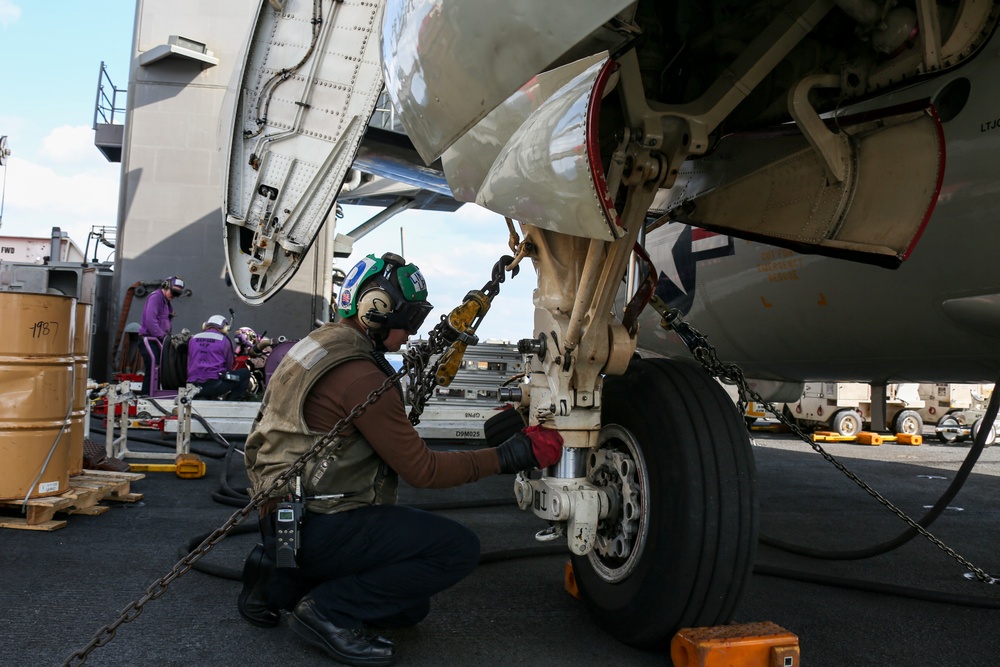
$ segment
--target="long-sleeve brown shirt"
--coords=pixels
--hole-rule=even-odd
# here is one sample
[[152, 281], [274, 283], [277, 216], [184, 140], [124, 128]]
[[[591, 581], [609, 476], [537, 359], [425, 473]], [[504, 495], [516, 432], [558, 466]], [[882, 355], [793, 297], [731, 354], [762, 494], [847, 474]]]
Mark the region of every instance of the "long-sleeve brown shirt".
[[[430, 450], [408, 421], [403, 404], [397, 392], [392, 390], [385, 393], [348, 427], [344, 435], [359, 430], [377, 454], [407, 483], [416, 488], [445, 488], [472, 482], [500, 471], [499, 460], [495, 448], [466, 451], [439, 452]], [[334, 367], [312, 387], [305, 401], [303, 415], [308, 426], [313, 432], [325, 433], [385, 382], [386, 376], [371, 362], [364, 360], [351, 360]]]

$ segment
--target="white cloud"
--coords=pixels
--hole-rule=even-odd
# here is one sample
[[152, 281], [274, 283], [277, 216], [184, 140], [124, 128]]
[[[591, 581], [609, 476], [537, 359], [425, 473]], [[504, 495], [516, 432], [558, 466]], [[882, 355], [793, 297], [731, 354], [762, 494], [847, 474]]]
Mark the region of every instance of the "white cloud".
[[[0, 135], [7, 135], [9, 141], [20, 133], [26, 122], [24, 118], [19, 116], [4, 115], [0, 114]], [[8, 145], [8, 149], [12, 146]]]
[[81, 249], [85, 246], [88, 233], [94, 225], [115, 226], [117, 217], [120, 166], [116, 164], [104, 163], [97, 153], [92, 164], [66, 174], [58, 173], [50, 167], [18, 158], [13, 153], [6, 166], [6, 191], [2, 225], [0, 234], [18, 236], [48, 236], [54, 226], [68, 232]]
[[[93, 144], [94, 137], [92, 127], [67, 125], [53, 129], [41, 140], [37, 159], [25, 159], [22, 144], [12, 137], [9, 141], [10, 155], [6, 167], [6, 186], [1, 235], [48, 237], [53, 226], [64, 230], [83, 250], [92, 226], [115, 226], [117, 218], [120, 165], [107, 162]], [[24, 122], [22, 118], [6, 116], [5, 121]], [[3, 6], [4, 0], [0, 0], [0, 10]]]
[[21, 15], [21, 10], [19, 6], [15, 4], [10, 0], [0, 0], [0, 27], [6, 28], [11, 24], [17, 21]]
[[88, 162], [93, 162], [98, 154], [94, 142], [94, 131], [92, 127], [86, 126], [70, 126], [66, 125], [53, 129], [42, 139], [39, 153], [42, 158], [50, 160], [56, 163], [65, 164]]
[[[502, 217], [475, 206], [467, 205], [453, 213], [422, 211], [406, 211], [358, 241], [350, 259], [337, 261], [340, 267], [347, 269], [368, 253], [399, 252], [401, 225], [405, 233], [405, 257], [419, 266], [427, 279], [431, 302], [436, 306], [425, 322], [423, 335], [445, 314], [460, 304], [469, 291], [479, 289], [491, 278], [492, 268], [502, 254], [511, 254], [507, 246], [508, 232]], [[525, 262], [519, 275], [501, 285], [501, 294], [494, 302], [477, 333], [481, 338], [514, 340], [531, 336], [533, 317], [531, 294], [537, 281], [530, 262]], [[346, 206], [344, 219], [338, 222], [338, 231], [345, 234], [378, 211], [372, 207]]]

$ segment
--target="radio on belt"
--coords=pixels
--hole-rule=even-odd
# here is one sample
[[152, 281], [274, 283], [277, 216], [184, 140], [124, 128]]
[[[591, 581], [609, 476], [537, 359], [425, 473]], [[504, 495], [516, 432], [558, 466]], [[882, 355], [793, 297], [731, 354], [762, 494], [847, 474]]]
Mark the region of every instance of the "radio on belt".
[[278, 503], [276, 507], [276, 525], [275, 529], [276, 541], [276, 568], [293, 569], [297, 568], [296, 556], [300, 545], [300, 526], [303, 515], [303, 507], [301, 485], [301, 479], [296, 477], [295, 490], [291, 501]]

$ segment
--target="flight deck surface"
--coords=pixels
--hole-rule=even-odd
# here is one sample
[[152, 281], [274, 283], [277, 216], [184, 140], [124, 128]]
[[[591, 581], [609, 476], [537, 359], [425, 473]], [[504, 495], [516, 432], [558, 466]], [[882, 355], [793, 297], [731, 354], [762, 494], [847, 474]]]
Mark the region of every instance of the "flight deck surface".
[[[178, 550], [194, 536], [212, 531], [238, 509], [213, 502], [223, 461], [210, 458], [204, 479], [180, 479], [169, 473], [148, 473], [130, 489], [145, 495], [141, 502], [115, 504], [102, 516], [67, 516], [67, 527], [50, 533], [5, 529], [0, 535], [0, 596], [5, 624], [0, 665], [56, 665], [81, 647], [178, 561]], [[396, 643], [401, 665], [669, 665], [669, 655], [626, 647], [604, 634], [562, 584], [566, 555], [549, 555], [483, 564], [464, 581], [433, 599], [431, 615], [417, 627], [386, 632]], [[812, 667], [958, 665], [995, 665], [1000, 655], [999, 611], [923, 601], [755, 574], [733, 620], [738, 622], [773, 621], [799, 636], [803, 664]], [[334, 664], [323, 654], [301, 643], [284, 623], [268, 631], [246, 624], [236, 612], [239, 583], [193, 570], [176, 581], [134, 621], [120, 626], [113, 641], [91, 653], [86, 665], [294, 665], [305, 666]], [[786, 435], [755, 434], [763, 532], [779, 539], [827, 549], [855, 548], [881, 542], [903, 531], [904, 525], [812, 450]], [[948, 486], [969, 447], [926, 442], [921, 446], [824, 443], [827, 450], [909, 514], [920, 517]], [[756, 564], [991, 599], [1000, 607], [1000, 588], [966, 580], [958, 563], [919, 536], [895, 552], [864, 561], [814, 561], [760, 546]], [[992, 574], [1000, 574], [997, 528], [1000, 524], [1000, 447], [987, 448], [965, 486], [930, 530], [969, 560]], [[477, 531], [485, 553], [536, 546], [533, 535], [545, 525], [512, 504], [485, 504], [478, 508], [442, 510]], [[401, 484], [400, 501], [408, 504], [512, 499], [512, 476], [498, 476], [452, 490], [415, 490]], [[238, 569], [254, 541], [249, 534], [224, 539], [203, 561]], [[231, 486], [245, 488], [246, 478], [234, 460]], [[194, 449], [220, 450], [212, 441], [195, 441]]]

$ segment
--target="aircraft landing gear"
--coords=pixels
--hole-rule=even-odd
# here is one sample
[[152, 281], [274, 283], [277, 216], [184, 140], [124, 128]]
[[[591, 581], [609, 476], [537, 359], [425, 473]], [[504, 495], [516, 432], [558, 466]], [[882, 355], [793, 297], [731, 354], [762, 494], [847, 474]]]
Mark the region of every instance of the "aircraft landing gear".
[[[560, 430], [564, 442], [562, 459], [534, 479], [519, 474], [514, 485], [518, 505], [551, 524], [538, 539], [567, 539], [580, 594], [602, 628], [623, 642], [640, 647], [663, 647], [681, 626], [723, 623], [730, 619], [751, 572], [757, 532], [754, 468], [747, 430], [725, 391], [702, 369], [668, 360], [632, 360], [638, 333], [635, 317], [652, 296], [656, 273], [652, 266], [630, 265], [632, 251], [644, 258], [639, 242], [649, 209], [660, 189], [672, 183], [692, 141], [685, 123], [666, 122], [646, 106], [634, 53], [622, 60], [619, 99], [627, 121], [608, 148], [606, 177], [595, 181], [608, 230], [567, 223], [577, 212], [531, 223], [520, 220], [524, 239], [515, 252], [532, 259], [536, 272], [534, 337], [524, 344], [530, 350], [522, 396], [532, 422]], [[626, 305], [620, 317], [614, 312], [615, 300], [624, 282]]]
[[680, 362], [658, 359], [633, 361], [625, 375], [606, 378], [599, 445], [588, 457], [587, 479], [611, 498], [612, 511], [599, 524], [595, 548], [586, 555], [572, 555], [574, 571], [582, 598], [598, 623], [619, 640], [643, 648], [664, 647], [679, 627], [712, 625], [728, 621], [751, 573], [758, 531], [755, 468], [747, 431], [726, 393], [703, 370]]

